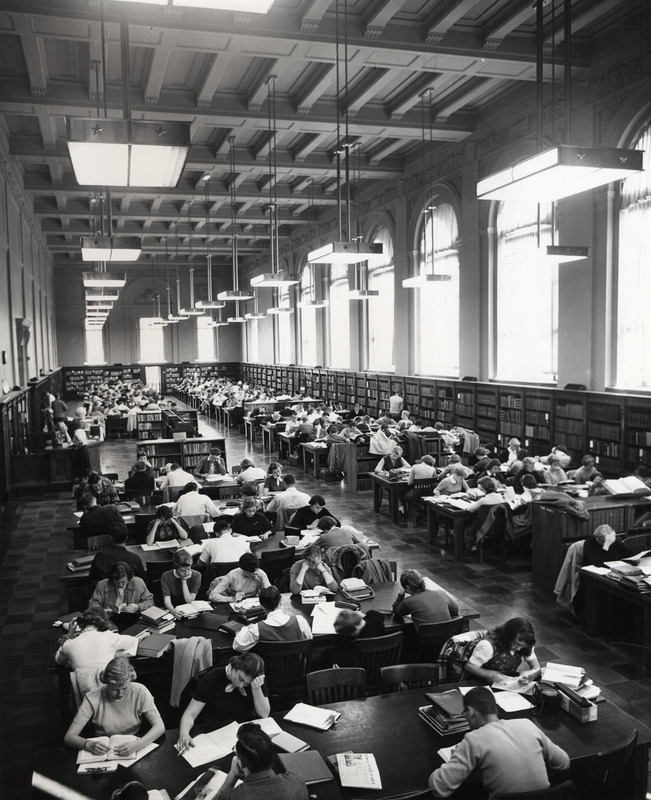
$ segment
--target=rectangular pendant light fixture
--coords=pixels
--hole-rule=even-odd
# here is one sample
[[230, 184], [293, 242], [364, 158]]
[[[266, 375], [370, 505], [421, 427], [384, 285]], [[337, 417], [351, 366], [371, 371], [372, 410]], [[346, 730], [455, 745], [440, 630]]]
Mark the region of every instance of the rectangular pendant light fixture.
[[365, 300], [374, 298], [379, 296], [379, 290], [358, 289], [350, 290], [348, 296], [349, 300]]
[[643, 169], [643, 152], [639, 150], [577, 146], [573, 145], [558, 145], [477, 182], [477, 198], [489, 200], [513, 200], [531, 198], [538, 202], [549, 202], [573, 195], [624, 178]]
[[218, 300], [227, 301], [245, 301], [254, 299], [254, 294], [252, 291], [235, 289], [237, 290], [226, 290], [218, 293]]
[[97, 289], [86, 289], [85, 294], [85, 298], [86, 302], [94, 301], [107, 302], [113, 302], [119, 299], [119, 291], [109, 291], [106, 289]]
[[332, 242], [308, 253], [307, 263], [345, 264], [356, 264], [376, 257], [382, 255], [384, 246], [380, 243], [367, 243], [359, 241], [352, 242]]
[[267, 313], [270, 314], [275, 315], [288, 313], [292, 313], [293, 309], [289, 307], [274, 307], [267, 308]]
[[543, 258], [550, 263], [564, 263], [588, 259], [590, 252], [590, 248], [586, 246], [558, 245], [549, 245], [541, 249]]
[[261, 312], [257, 313], [251, 312], [249, 312], [245, 314], [245, 319], [248, 320], [257, 320], [266, 318], [266, 314]]
[[448, 281], [452, 279], [452, 276], [447, 274], [442, 274], [436, 273], [437, 274], [427, 273], [402, 280], [402, 288], [422, 288], [429, 283], [436, 282]]
[[88, 237], [82, 238], [81, 252], [83, 261], [124, 262], [132, 262], [137, 260], [141, 253], [141, 240], [137, 237], [121, 237], [123, 238], [105, 236], [92, 238]]
[[281, 271], [275, 272], [265, 273], [252, 277], [249, 284], [254, 287], [284, 287], [297, 284], [299, 279], [295, 279], [289, 276], [286, 271]]
[[86, 306], [86, 310], [112, 310], [113, 306], [112, 302], [91, 301], [87, 301]]
[[83, 284], [85, 288], [123, 288], [126, 283], [126, 275], [122, 274], [103, 272], [83, 272]]
[[198, 300], [196, 303], [196, 308], [201, 309], [204, 311], [211, 310], [216, 310], [221, 309], [225, 307], [225, 302], [211, 301], [206, 301]]
[[327, 300], [304, 300], [297, 303], [297, 307], [302, 308], [323, 308], [328, 307], [329, 304]]
[[199, 8], [211, 10], [216, 10], [237, 11], [245, 13], [258, 13], [262, 14], [267, 13], [275, 0], [114, 0], [114, 2], [130, 2], [147, 5], [170, 6], [189, 8]]
[[83, 186], [160, 187], [175, 187], [179, 181], [190, 147], [190, 123], [182, 122], [95, 118], [67, 118], [67, 144], [74, 172], [78, 183]]
[[242, 323], [246, 322], [246, 321], [245, 317], [239, 316], [235, 316], [233, 317], [228, 317], [227, 320], [228, 323]]

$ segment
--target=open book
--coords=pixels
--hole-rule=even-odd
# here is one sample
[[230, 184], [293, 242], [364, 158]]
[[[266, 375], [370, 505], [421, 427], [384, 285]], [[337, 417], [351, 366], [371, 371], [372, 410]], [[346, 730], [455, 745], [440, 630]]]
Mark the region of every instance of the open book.
[[209, 602], [201, 600], [196, 600], [191, 603], [187, 603], [176, 606], [174, 609], [184, 617], [192, 617], [204, 611], [213, 611], [213, 606]]
[[585, 672], [584, 668], [561, 664], [548, 663], [546, 667], [542, 670], [541, 680], [546, 683], [554, 684], [561, 683], [572, 688], [570, 689], [576, 690], [584, 680]]
[[233, 722], [228, 725], [214, 731], [193, 737], [193, 745], [179, 752], [193, 768], [222, 758], [231, 754], [237, 741], [238, 722]]
[[110, 748], [105, 754], [98, 754], [85, 750], [79, 750], [77, 757], [77, 764], [85, 764], [106, 761], [116, 761], [128, 766], [134, 763], [159, 745], [153, 743], [139, 750], [133, 755], [129, 757], [122, 757], [116, 754], [116, 748], [123, 744], [139, 740], [137, 736], [131, 735], [116, 735], [110, 737], [106, 736], [92, 738], [88, 740], [100, 742]]
[[637, 496], [646, 496], [651, 495], [651, 489], [645, 483], [635, 476], [629, 476], [624, 478], [604, 480], [604, 487], [610, 495], [621, 497], [634, 495]]
[[332, 596], [335, 594], [325, 586], [318, 586], [311, 589], [303, 589], [300, 593], [301, 602], [304, 604], [311, 604], [323, 602], [328, 595]]

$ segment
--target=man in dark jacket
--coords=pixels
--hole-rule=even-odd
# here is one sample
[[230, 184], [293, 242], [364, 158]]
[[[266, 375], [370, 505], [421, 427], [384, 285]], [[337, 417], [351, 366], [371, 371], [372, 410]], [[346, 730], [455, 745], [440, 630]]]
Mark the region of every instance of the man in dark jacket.
[[143, 562], [137, 554], [129, 551], [126, 547], [128, 532], [125, 523], [116, 523], [110, 532], [114, 542], [113, 546], [98, 551], [91, 565], [89, 577], [91, 581], [95, 582], [108, 577], [114, 564], [118, 562], [126, 563], [133, 569], [135, 576], [145, 579], [145, 574]]
[[96, 497], [88, 492], [81, 497], [80, 504], [84, 512], [79, 521], [79, 526], [85, 537], [109, 534], [110, 535], [115, 524], [125, 524], [122, 516], [116, 506], [111, 504], [103, 506], [98, 506]]
[[135, 463], [133, 473], [125, 482], [125, 490], [129, 492], [142, 492], [143, 495], [149, 495], [155, 490], [155, 478], [147, 474], [147, 464], [140, 460]]

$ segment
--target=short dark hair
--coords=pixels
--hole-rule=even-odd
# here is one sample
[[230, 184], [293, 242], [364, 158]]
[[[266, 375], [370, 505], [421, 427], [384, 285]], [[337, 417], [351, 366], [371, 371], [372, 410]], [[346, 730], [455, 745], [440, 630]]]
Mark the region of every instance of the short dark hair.
[[173, 462], [171, 463], [170, 464], [170, 471], [175, 471], [179, 469], [180, 469], [180, 464], [176, 463], [177, 462]]
[[134, 470], [139, 472], [144, 471], [146, 471], [147, 467], [143, 460], [139, 460], [135, 462], [134, 466]]
[[85, 492], [82, 496], [80, 500], [80, 504], [83, 510], [86, 510], [92, 506], [96, 503], [96, 497], [89, 492]]
[[121, 579], [125, 577], [130, 581], [133, 577], [134, 573], [130, 565], [125, 562], [117, 561], [111, 568], [109, 575], [110, 580], [113, 581]]
[[210, 451], [210, 455], [214, 455], [219, 456], [221, 455], [221, 452], [219, 448], [211, 448]]
[[472, 708], [483, 716], [486, 716], [497, 713], [497, 707], [494, 694], [488, 687], [482, 686], [478, 686], [473, 688], [464, 695], [463, 700], [464, 709]]
[[283, 477], [283, 481], [286, 486], [295, 485], [296, 481], [295, 476], [291, 473], [286, 473]]
[[172, 509], [168, 506], [162, 505], [157, 508], [156, 512], [156, 516], [158, 519], [165, 520], [172, 519], [173, 515]]
[[88, 474], [87, 479], [89, 485], [92, 484], [96, 484], [101, 482], [101, 477], [98, 472], [93, 471]]
[[213, 532], [216, 534], [221, 534], [228, 529], [231, 529], [232, 523], [230, 517], [222, 516], [214, 521], [213, 528]]
[[313, 495], [309, 500], [309, 505], [317, 504], [321, 506], [325, 507], [326, 503], [326, 502], [323, 496], [319, 495]]
[[256, 497], [258, 494], [258, 484], [253, 482], [245, 482], [241, 488], [241, 496]]
[[109, 629], [109, 623], [106, 613], [103, 608], [97, 606], [93, 606], [82, 613], [76, 620], [77, 626], [82, 630], [90, 626], [95, 626], [100, 631], [105, 631]]
[[401, 586], [412, 594], [425, 591], [425, 582], [421, 574], [416, 569], [407, 569], [402, 572], [400, 576], [400, 582]]
[[484, 492], [488, 493], [497, 492], [497, 487], [495, 481], [489, 477], [484, 477], [479, 479], [478, 486], [481, 487]]
[[123, 544], [127, 541], [128, 535], [128, 530], [126, 525], [122, 522], [117, 522], [110, 528], [110, 534], [115, 544]]
[[259, 595], [259, 601], [261, 606], [268, 611], [273, 611], [279, 606], [281, 599], [281, 594], [277, 587], [273, 586], [261, 588]]
[[148, 796], [149, 796], [148, 791], [140, 781], [131, 781], [120, 789], [116, 790], [111, 796], [111, 800], [147, 800]]
[[184, 487], [184, 492], [198, 491], [198, 484], [193, 481], [189, 481], [191, 482], [186, 483]]
[[243, 764], [250, 772], [255, 773], [270, 769], [274, 758], [274, 749], [270, 738], [257, 723], [250, 722], [240, 726], [237, 735], [237, 742], [235, 748], [237, 755]]
[[173, 554], [172, 559], [172, 565], [175, 567], [187, 567], [192, 566], [193, 561], [192, 557], [188, 551], [184, 549], [179, 549]]
[[329, 516], [325, 516], [320, 518], [317, 522], [317, 528], [323, 531], [327, 531], [337, 526], [337, 522], [334, 518]]
[[259, 560], [255, 554], [249, 553], [244, 553], [239, 559], [238, 564], [241, 569], [247, 572], [255, 572], [259, 567]]
[[242, 671], [252, 679], [264, 674], [264, 660], [258, 655], [250, 651], [245, 653], [236, 655], [231, 658], [228, 663], [232, 670]]

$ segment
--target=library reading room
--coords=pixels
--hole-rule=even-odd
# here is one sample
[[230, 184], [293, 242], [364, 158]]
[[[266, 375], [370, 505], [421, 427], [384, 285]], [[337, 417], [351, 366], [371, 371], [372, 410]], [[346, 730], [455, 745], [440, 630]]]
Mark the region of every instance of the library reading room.
[[453, 797], [462, 800], [645, 800], [651, 797], [651, 8], [650, 0], [0, 0], [0, 797], [7, 800], [397, 800]]

